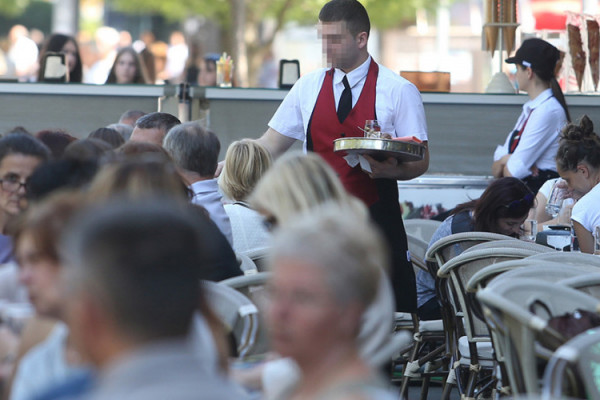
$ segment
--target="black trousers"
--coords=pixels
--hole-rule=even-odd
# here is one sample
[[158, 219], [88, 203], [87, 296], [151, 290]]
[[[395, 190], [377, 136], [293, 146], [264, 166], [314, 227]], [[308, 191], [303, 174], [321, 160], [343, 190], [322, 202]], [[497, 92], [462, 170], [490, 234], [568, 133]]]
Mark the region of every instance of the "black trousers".
[[380, 228], [386, 240], [391, 253], [391, 269], [389, 273], [396, 301], [396, 311], [403, 312], [416, 313], [417, 309], [416, 286], [416, 280], [412, 264], [408, 258], [408, 247], [406, 235], [402, 219], [401, 209], [398, 200], [397, 181], [384, 179], [375, 180], [379, 194], [380, 200], [370, 207], [370, 215]]

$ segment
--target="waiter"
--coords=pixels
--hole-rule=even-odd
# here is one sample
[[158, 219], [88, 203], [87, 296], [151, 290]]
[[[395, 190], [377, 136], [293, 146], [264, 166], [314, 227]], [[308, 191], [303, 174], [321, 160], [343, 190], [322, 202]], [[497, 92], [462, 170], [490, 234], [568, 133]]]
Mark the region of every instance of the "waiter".
[[[422, 175], [428, 169], [427, 130], [421, 96], [415, 86], [392, 71], [376, 63], [368, 53], [367, 46], [370, 29], [369, 17], [364, 7], [356, 0], [331, 0], [321, 10], [319, 16], [319, 32], [330, 69], [317, 70], [300, 78], [283, 101], [269, 123], [269, 128], [258, 141], [276, 157], [283, 153], [297, 140], [304, 141], [304, 150], [317, 152], [334, 168], [348, 191], [365, 202], [369, 207], [372, 216], [382, 229], [389, 243], [393, 261], [392, 270], [390, 274], [395, 293], [397, 311], [416, 312], [416, 297], [415, 278], [407, 249], [406, 235], [404, 230], [398, 198], [397, 180], [408, 180]], [[341, 137], [363, 137], [361, 129], [369, 119], [378, 119], [382, 131], [395, 137], [416, 136], [424, 142], [426, 150], [423, 160], [412, 162], [400, 162], [394, 158], [377, 161], [365, 155], [370, 164], [371, 172], [364, 172], [360, 166], [350, 167], [340, 155], [333, 153], [333, 141]]]

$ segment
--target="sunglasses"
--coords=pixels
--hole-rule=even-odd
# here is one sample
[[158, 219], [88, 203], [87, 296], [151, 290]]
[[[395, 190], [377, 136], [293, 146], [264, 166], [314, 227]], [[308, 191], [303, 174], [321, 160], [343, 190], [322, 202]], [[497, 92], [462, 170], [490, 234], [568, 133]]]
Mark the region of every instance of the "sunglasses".
[[527, 193], [522, 199], [516, 200], [513, 201], [503, 206], [511, 210], [516, 210], [521, 208], [525, 206], [531, 207], [532, 203], [533, 203], [534, 195], [530, 193]]

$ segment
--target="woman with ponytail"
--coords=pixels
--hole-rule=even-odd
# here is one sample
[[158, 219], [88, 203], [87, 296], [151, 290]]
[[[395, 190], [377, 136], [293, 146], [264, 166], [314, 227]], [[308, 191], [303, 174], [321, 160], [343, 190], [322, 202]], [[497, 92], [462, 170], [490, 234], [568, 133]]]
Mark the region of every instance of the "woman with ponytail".
[[514, 176], [524, 181], [535, 194], [546, 180], [558, 177], [554, 160], [557, 151], [560, 131], [571, 120], [564, 96], [555, 77], [560, 55], [559, 50], [544, 40], [533, 38], [524, 41], [514, 56], [505, 60], [508, 63], [513, 63], [517, 65], [516, 79], [520, 90], [527, 92], [530, 100], [524, 104], [522, 112], [513, 130], [508, 136], [504, 144], [496, 148], [492, 170], [494, 177]]
[[564, 130], [561, 136], [560, 143], [556, 159], [557, 168], [560, 175], [567, 183], [576, 198], [581, 197], [573, 207], [571, 216], [575, 232], [578, 239], [581, 251], [587, 253], [594, 253], [594, 241], [593, 234], [596, 226], [600, 226], [600, 139], [593, 129], [593, 122], [584, 114], [579, 125], [569, 124]]

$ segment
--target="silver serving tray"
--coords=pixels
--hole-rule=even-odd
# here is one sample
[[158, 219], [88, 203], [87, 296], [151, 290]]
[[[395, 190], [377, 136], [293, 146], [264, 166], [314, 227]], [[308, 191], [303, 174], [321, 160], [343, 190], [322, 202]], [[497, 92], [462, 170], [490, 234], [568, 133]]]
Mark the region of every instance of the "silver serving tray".
[[402, 161], [415, 161], [422, 160], [424, 156], [425, 148], [423, 144], [412, 143], [388, 139], [356, 137], [342, 138], [334, 140], [334, 146], [333, 151], [345, 154], [367, 154], [378, 160], [382, 160], [389, 157], [394, 157]]

